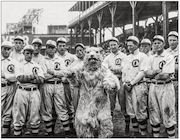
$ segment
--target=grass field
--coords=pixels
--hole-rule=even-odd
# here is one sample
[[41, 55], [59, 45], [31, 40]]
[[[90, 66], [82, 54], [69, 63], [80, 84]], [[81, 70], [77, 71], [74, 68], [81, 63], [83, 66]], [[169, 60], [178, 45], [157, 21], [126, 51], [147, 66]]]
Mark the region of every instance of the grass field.
[[[113, 118], [114, 130], [114, 136], [112, 137], [117, 138], [123, 138], [124, 136], [124, 134], [125, 124], [123, 115], [120, 110], [120, 106], [117, 104], [116, 103], [116, 107], [115, 109]], [[62, 126], [61, 122], [58, 120], [57, 120], [55, 128], [55, 133], [54, 138], [64, 138], [65, 136]], [[45, 136], [45, 128], [43, 122], [42, 124], [41, 122], [40, 127], [39, 137], [42, 137], [47, 138], [47, 136]], [[162, 124], [161, 128], [161, 132], [160, 134], [161, 138], [167, 138], [167, 133], [166, 135], [165, 129]], [[148, 124], [148, 131], [147, 136], [149, 139], [152, 135], [151, 134], [151, 128], [149, 122]], [[133, 133], [132, 132], [132, 127], [130, 124], [130, 137], [128, 138], [132, 137]], [[176, 125], [176, 138], [178, 138], [178, 128]], [[23, 133], [23, 137], [27, 138], [29, 137], [33, 137], [30, 135], [24, 135]], [[10, 137], [13, 137], [13, 131], [12, 129]], [[27, 126], [27, 128], [30, 132], [29, 126]], [[27, 131], [26, 129], [25, 131]]]

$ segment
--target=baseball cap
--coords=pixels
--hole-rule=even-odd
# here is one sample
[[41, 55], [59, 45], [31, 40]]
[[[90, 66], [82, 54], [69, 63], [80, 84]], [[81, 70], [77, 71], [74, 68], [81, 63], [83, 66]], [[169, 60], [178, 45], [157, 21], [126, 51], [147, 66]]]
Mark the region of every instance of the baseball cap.
[[109, 43], [111, 41], [117, 41], [115, 42], [119, 43], [119, 40], [115, 37], [111, 37], [113, 38], [109, 39]]
[[48, 40], [46, 43], [46, 45], [52, 46], [56, 47], [56, 42], [52, 40]]
[[127, 40], [128, 41], [134, 41], [138, 43], [139, 45], [139, 39], [135, 36], [129, 36]]
[[34, 38], [32, 42], [32, 44], [37, 43], [41, 44], [42, 46], [42, 40], [38, 38]]
[[168, 38], [170, 36], [174, 36], [178, 38], [178, 33], [175, 31], [171, 31], [170, 33], [169, 31]]
[[24, 38], [21, 36], [17, 36], [14, 38], [14, 42], [16, 40], [20, 40], [24, 42]]
[[3, 46], [7, 47], [12, 48], [12, 43], [9, 41], [3, 41], [1, 45], [1, 47], [5, 47]]
[[27, 50], [32, 51], [34, 51], [34, 47], [31, 45], [26, 45], [23, 49], [23, 51]]
[[160, 35], [155, 35], [153, 38], [153, 43], [155, 39], [156, 40], [159, 40], [163, 42], [165, 42], [164, 37]]
[[75, 49], [79, 46], [83, 48], [84, 50], [85, 48], [85, 47], [82, 43], [78, 43], [75, 45]]
[[146, 39], [142, 39], [141, 44], [150, 44], [151, 46], [151, 41], [149, 39], [145, 38]]
[[56, 42], [58, 43], [59, 42], [67, 43], [67, 40], [64, 38], [58, 38]]

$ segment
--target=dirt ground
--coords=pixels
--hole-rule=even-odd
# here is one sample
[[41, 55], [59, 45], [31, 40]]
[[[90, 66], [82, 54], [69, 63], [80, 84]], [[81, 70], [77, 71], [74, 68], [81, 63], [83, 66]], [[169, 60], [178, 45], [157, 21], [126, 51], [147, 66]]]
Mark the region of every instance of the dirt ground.
[[[113, 119], [114, 129], [114, 134], [113, 138], [124, 138], [124, 134], [125, 124], [123, 115], [120, 110], [120, 107], [117, 102], [116, 107], [114, 113]], [[58, 120], [57, 120], [55, 128], [55, 133], [54, 138], [64, 138], [65, 136], [62, 126], [61, 122]], [[45, 136], [45, 128], [43, 123], [41, 123], [40, 128], [39, 137], [42, 138], [47, 138], [47, 136]], [[160, 134], [162, 138], [167, 138], [167, 133], [166, 135], [165, 129], [162, 124], [161, 128], [161, 132]], [[152, 134], [151, 136], [151, 128], [149, 122], [148, 124], [148, 129], [147, 138], [151, 138]], [[132, 138], [132, 127], [130, 124], [130, 137], [128, 138]], [[178, 128], [176, 125], [176, 138], [178, 138]], [[32, 137], [30, 136], [32, 135], [24, 135], [23, 133], [23, 137], [28, 138]], [[12, 133], [13, 135], [13, 131], [12, 129], [10, 137], [12, 138], [13, 137]], [[30, 132], [29, 126], [27, 128]], [[27, 131], [26, 129], [25, 131]]]

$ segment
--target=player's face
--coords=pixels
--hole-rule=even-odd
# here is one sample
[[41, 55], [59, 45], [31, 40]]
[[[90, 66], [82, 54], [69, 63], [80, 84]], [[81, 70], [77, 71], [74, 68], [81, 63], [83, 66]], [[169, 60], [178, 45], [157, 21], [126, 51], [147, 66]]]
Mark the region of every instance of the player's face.
[[55, 56], [54, 55], [56, 52], [56, 48], [53, 46], [47, 45], [46, 47], [46, 51], [47, 55], [51, 56]]
[[26, 61], [30, 62], [32, 59], [32, 57], [33, 51], [27, 50], [25, 50], [23, 54], [24, 54], [25, 58]]
[[110, 49], [112, 53], [117, 53], [119, 48], [119, 46], [117, 42], [115, 41], [110, 41], [109, 44]]
[[158, 52], [162, 52], [164, 48], [165, 45], [162, 41], [158, 40], [154, 40], [153, 44], [154, 52], [155, 50], [158, 54]]
[[36, 43], [32, 44], [34, 47], [34, 53], [39, 53], [41, 48], [41, 45], [39, 43]]
[[169, 36], [168, 38], [168, 42], [171, 49], [175, 49], [177, 47], [178, 43], [178, 38], [174, 36]]
[[3, 46], [1, 49], [1, 53], [4, 58], [8, 58], [10, 54], [12, 49], [9, 47]]
[[24, 45], [23, 41], [19, 40], [15, 40], [14, 43], [16, 51], [18, 52], [22, 51], [22, 50], [24, 46]]
[[76, 54], [78, 58], [80, 58], [84, 57], [84, 49], [81, 47], [77, 47], [76, 50]]
[[57, 44], [57, 49], [59, 53], [63, 53], [67, 50], [66, 43], [60, 42]]
[[127, 44], [128, 49], [130, 53], [134, 53], [134, 51], [138, 49], [138, 45], [136, 45], [132, 42], [134, 41], [128, 41]]
[[140, 51], [146, 54], [150, 51], [151, 47], [149, 44], [142, 44], [140, 47]]

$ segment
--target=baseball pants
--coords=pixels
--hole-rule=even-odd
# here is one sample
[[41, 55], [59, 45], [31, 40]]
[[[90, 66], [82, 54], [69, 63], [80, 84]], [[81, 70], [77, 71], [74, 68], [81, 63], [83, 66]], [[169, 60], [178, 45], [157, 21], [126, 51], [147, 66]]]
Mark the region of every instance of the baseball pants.
[[13, 115], [14, 123], [13, 121], [14, 129], [14, 135], [16, 136], [21, 135], [23, 126], [25, 125], [27, 115], [29, 115], [29, 122], [31, 126], [32, 132], [34, 134], [38, 134], [39, 130], [40, 118], [40, 106], [41, 98], [39, 90], [37, 89], [33, 91], [28, 91], [24, 89], [20, 89], [18, 88], [15, 95], [14, 99], [13, 108]]

